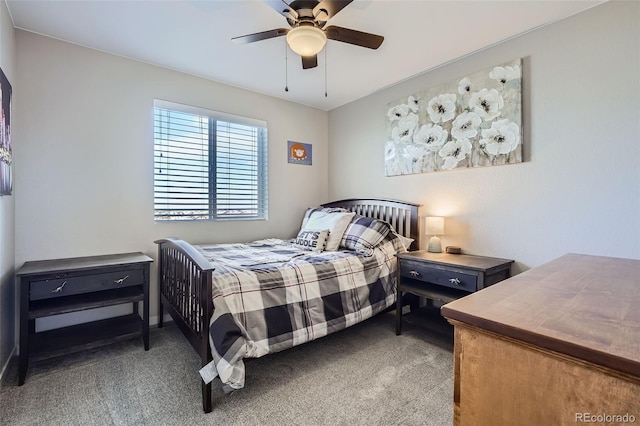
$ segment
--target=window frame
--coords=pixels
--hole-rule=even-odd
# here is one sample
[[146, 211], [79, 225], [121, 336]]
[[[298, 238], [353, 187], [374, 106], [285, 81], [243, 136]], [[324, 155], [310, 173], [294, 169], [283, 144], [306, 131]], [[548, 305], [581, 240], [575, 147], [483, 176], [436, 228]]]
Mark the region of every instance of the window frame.
[[[155, 99], [153, 114], [153, 158], [154, 222], [159, 223], [223, 221], [268, 220], [268, 130], [266, 121], [163, 100]], [[165, 174], [167, 181], [164, 185], [159, 184], [159, 170], [172, 164], [168, 158], [180, 144], [178, 140], [171, 140], [172, 132], [178, 132], [170, 126], [162, 130], [159, 120], [159, 110], [193, 115], [206, 120], [208, 126], [206, 143], [209, 154], [201, 156], [200, 161], [207, 157], [208, 171], [206, 177], [208, 188], [208, 207], [206, 213], [204, 208], [175, 208], [179, 203], [180, 197], [170, 197], [171, 174]], [[234, 208], [232, 199], [237, 196], [240, 200], [246, 196], [241, 189], [233, 189], [234, 183], [245, 183], [240, 177], [238, 181], [238, 171], [245, 168], [238, 159], [235, 164], [231, 158], [234, 142], [239, 142], [237, 129], [244, 126], [256, 134], [251, 136], [249, 143], [256, 146], [246, 150], [241, 148], [234, 153], [247, 153], [253, 155], [255, 160], [255, 167], [250, 169], [250, 175], [246, 182], [253, 186], [256, 193], [255, 198], [248, 198], [251, 203], [255, 201], [255, 205], [248, 209]], [[226, 147], [229, 157], [225, 164], [229, 165], [228, 185], [223, 188], [219, 186], [221, 170], [218, 166], [222, 163], [220, 151]], [[182, 195], [189, 195], [188, 189], [197, 189], [197, 184], [190, 185], [186, 184], [176, 187], [185, 191], [175, 193]], [[227, 138], [221, 138], [219, 130], [221, 123], [227, 128]], [[224, 192], [228, 199], [225, 205], [219, 202]], [[164, 163], [160, 164], [160, 151], [164, 154]], [[229, 213], [235, 211], [249, 212], [249, 214]], [[163, 207], [168, 214], [159, 214]], [[157, 137], [163, 130], [165, 138]], [[194, 194], [202, 197], [204, 192]], [[172, 177], [181, 177], [180, 172]], [[175, 213], [171, 214], [172, 206]], [[162, 198], [167, 202], [161, 203]], [[204, 198], [200, 202], [204, 205]], [[192, 214], [185, 214], [191, 210]]]

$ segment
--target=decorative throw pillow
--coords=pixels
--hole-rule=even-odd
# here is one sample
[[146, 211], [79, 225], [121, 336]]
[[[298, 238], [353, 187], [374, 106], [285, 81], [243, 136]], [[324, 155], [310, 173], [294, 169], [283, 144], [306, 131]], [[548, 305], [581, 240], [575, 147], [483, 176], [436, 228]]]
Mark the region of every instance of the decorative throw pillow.
[[339, 212], [313, 211], [304, 224], [302, 230], [313, 229], [329, 229], [329, 235], [325, 249], [325, 251], [334, 251], [338, 250], [344, 233], [355, 213], [351, 212]]
[[306, 250], [310, 250], [318, 253], [323, 251], [326, 245], [326, 242], [329, 234], [329, 230], [300, 230], [296, 238], [294, 239], [293, 244], [295, 247]]
[[314, 208], [309, 208], [307, 209], [303, 218], [302, 223], [300, 229], [302, 229], [306, 227], [306, 223], [312, 214], [315, 212], [335, 213], [338, 212], [347, 212], [349, 211], [343, 208], [337, 208], [321, 207], [316, 207]]
[[367, 255], [371, 255], [374, 248], [381, 243], [390, 231], [391, 227], [387, 222], [373, 218], [358, 215], [353, 218], [347, 227], [341, 241], [341, 246], [347, 249], [357, 251]]

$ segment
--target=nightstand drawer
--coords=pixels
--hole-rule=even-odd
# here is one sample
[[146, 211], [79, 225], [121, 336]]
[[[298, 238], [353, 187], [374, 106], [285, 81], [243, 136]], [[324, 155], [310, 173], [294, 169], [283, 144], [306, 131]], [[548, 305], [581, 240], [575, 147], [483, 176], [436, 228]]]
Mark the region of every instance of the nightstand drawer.
[[415, 262], [403, 260], [400, 267], [400, 275], [403, 277], [457, 289], [472, 292], [477, 291], [477, 275], [467, 274], [455, 271], [448, 271], [427, 266], [424, 262]]
[[30, 300], [39, 300], [72, 295], [139, 285], [144, 284], [144, 275], [142, 269], [128, 269], [116, 271], [108, 272], [99, 274], [76, 276], [37, 281], [30, 282]]

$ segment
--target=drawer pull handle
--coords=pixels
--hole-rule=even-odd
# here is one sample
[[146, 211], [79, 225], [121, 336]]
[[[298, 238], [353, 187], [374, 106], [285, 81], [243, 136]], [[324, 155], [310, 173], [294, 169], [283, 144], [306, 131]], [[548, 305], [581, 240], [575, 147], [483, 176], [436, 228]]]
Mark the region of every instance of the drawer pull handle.
[[114, 280], [114, 283], [119, 284], [123, 284], [123, 283], [129, 276], [130, 275], [126, 275], [126, 276], [117, 280]]
[[420, 275], [418, 271], [413, 270], [409, 271], [410, 272], [408, 273], [412, 276], [416, 277]]
[[449, 282], [453, 284], [460, 285], [461, 283], [460, 279], [456, 278], [453, 278], [449, 279]]
[[62, 292], [62, 291], [64, 287], [67, 282], [68, 281], [64, 281], [61, 285], [51, 292], [54, 293], [58, 293]]

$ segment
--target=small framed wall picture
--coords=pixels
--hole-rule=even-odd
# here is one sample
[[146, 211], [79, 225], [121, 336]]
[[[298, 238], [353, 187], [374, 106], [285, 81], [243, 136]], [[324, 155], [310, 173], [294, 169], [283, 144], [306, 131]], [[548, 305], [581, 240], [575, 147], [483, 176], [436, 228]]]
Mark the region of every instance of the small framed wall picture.
[[306, 165], [312, 165], [312, 145], [310, 144], [292, 141], [288, 141], [288, 163]]

